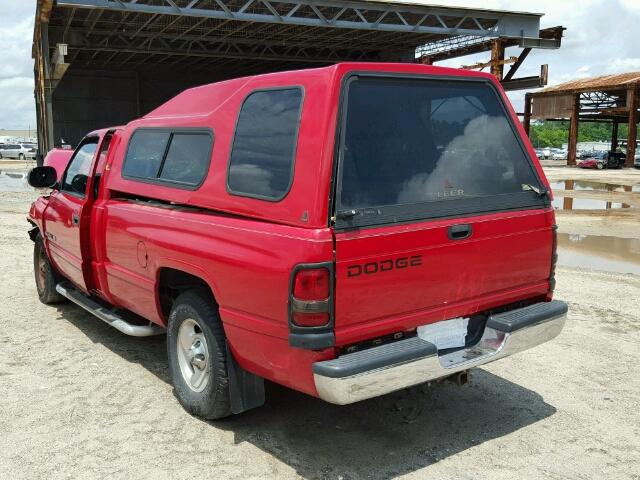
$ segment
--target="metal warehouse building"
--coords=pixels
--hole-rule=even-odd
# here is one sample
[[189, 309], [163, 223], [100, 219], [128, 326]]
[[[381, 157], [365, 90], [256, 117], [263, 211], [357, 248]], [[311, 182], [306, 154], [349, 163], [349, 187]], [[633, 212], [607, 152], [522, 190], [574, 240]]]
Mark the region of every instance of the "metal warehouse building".
[[[326, 65], [341, 61], [393, 61], [431, 63], [472, 53], [490, 52], [490, 61], [485, 64], [510, 89], [535, 87], [546, 84], [546, 70], [536, 77], [514, 78], [514, 74], [532, 48], [559, 48], [563, 27], [540, 30], [540, 14], [435, 6], [413, 3], [348, 0], [38, 0], [33, 42], [35, 86], [40, 153], [64, 142], [74, 145], [90, 130], [125, 123], [144, 114], [186, 88], [229, 78], [272, 71]], [[505, 58], [505, 48], [514, 46], [522, 48], [519, 57]], [[504, 75], [503, 67], [509, 64], [511, 69]]]

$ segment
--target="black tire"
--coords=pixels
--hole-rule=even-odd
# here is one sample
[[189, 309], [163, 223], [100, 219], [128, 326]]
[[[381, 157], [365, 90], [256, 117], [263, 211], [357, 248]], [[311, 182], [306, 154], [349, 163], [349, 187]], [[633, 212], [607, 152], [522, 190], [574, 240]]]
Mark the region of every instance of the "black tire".
[[[179, 295], [174, 303], [168, 320], [167, 339], [169, 370], [176, 396], [183, 407], [191, 414], [206, 419], [218, 419], [231, 415], [226, 348], [226, 339], [217, 307], [208, 292], [197, 290], [190, 290]], [[186, 378], [181, 366], [181, 358], [184, 366], [184, 354], [178, 345], [181, 325], [192, 325], [194, 321], [198, 324], [194, 331], [199, 332], [204, 337], [207, 356], [206, 367], [202, 369], [206, 378], [206, 383], [201, 391], [194, 389]], [[192, 361], [188, 367], [195, 373], [196, 367]]]
[[25, 159], [25, 155], [21, 153], [18, 155], [18, 159], [20, 160], [24, 160]]
[[38, 232], [34, 246], [34, 272], [35, 280], [38, 296], [41, 302], [45, 304], [55, 304], [64, 301], [64, 297], [57, 293], [55, 286], [61, 281], [61, 277], [54, 271], [47, 255], [41, 235]]

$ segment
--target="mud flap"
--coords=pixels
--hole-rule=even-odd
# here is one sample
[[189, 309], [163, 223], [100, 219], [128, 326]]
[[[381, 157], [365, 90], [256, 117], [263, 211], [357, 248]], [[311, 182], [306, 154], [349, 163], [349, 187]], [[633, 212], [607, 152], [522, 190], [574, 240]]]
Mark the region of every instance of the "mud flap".
[[[34, 228], [30, 229], [28, 232], [29, 237], [34, 243], [36, 240], [36, 238], [39, 232], [39, 228], [38, 227], [34, 225]], [[31, 223], [30, 221], [29, 223], [33, 225], [32, 221]]]
[[227, 342], [226, 346], [227, 356], [227, 364], [229, 380], [231, 410], [233, 414], [238, 414], [248, 410], [262, 406], [265, 402], [265, 398], [264, 379], [249, 372], [240, 367], [235, 360]]

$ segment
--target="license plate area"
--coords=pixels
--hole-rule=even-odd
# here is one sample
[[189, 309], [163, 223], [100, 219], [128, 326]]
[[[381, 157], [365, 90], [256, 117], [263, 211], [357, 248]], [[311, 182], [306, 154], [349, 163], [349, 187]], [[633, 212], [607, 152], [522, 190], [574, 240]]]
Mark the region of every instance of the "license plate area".
[[417, 334], [421, 339], [433, 343], [438, 349], [439, 353], [446, 353], [474, 345], [479, 341], [483, 334], [487, 317], [484, 315], [476, 315], [469, 317], [459, 317], [417, 327]]

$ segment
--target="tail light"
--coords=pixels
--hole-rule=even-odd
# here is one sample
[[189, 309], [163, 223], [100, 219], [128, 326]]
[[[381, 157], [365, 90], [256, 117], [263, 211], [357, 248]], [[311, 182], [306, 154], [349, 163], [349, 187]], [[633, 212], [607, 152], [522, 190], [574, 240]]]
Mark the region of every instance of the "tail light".
[[291, 273], [289, 293], [289, 345], [293, 347], [310, 350], [322, 350], [335, 346], [334, 319], [334, 262], [322, 262], [324, 263], [304, 264], [296, 265]]
[[330, 317], [331, 276], [328, 268], [321, 267], [319, 268], [300, 268], [295, 271], [293, 276], [291, 297], [290, 301], [291, 309], [291, 321], [293, 325], [300, 327], [321, 327], [329, 325]]

